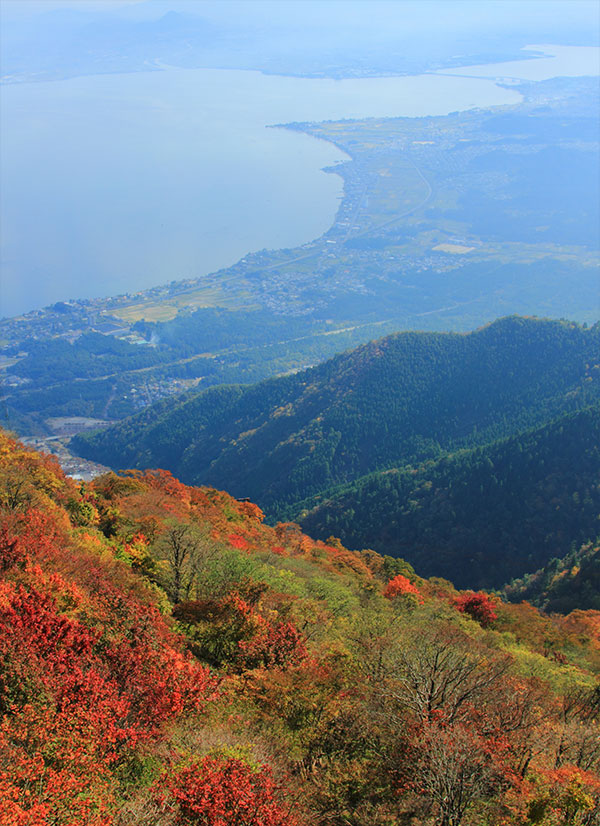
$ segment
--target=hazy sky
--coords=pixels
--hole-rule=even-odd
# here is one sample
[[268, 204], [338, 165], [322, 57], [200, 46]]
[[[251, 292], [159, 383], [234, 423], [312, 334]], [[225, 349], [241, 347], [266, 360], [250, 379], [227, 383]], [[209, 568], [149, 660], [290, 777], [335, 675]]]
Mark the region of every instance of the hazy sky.
[[27, 16], [62, 9], [82, 9], [92, 11], [114, 10], [119, 8], [132, 5], [131, 0], [0, 0], [0, 10], [7, 18]]
[[129, 0], [0, 0], [0, 11], [6, 19], [19, 18], [62, 9], [96, 12], [125, 13], [129, 16], [152, 17], [161, 15], [170, 10], [197, 14], [212, 18], [228, 18], [235, 8], [236, 19], [242, 21], [246, 18], [264, 17], [275, 21], [306, 22], [306, 18], [326, 19], [332, 16], [342, 17], [345, 24], [372, 22], [381, 13], [432, 23], [432, 8], [435, 7], [436, 19], [452, 20], [465, 26], [484, 25], [494, 22], [510, 24], [533, 22], [537, 20], [579, 22], [598, 27], [600, 16], [600, 3], [596, 0], [140, 0], [136, 2]]

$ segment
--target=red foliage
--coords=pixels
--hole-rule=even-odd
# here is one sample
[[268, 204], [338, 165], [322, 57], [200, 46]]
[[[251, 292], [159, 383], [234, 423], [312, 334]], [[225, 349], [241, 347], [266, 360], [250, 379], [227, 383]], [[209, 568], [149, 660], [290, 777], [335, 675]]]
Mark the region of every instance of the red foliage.
[[384, 596], [389, 599], [403, 595], [412, 595], [416, 597], [420, 603], [423, 603], [423, 598], [418, 588], [408, 580], [405, 576], [399, 574], [389, 581], [384, 591]]
[[254, 668], [260, 666], [268, 668], [283, 667], [297, 663], [306, 657], [306, 651], [303, 636], [291, 622], [272, 624], [258, 617], [259, 631], [251, 638], [247, 640], [242, 640], [238, 643], [239, 651], [239, 661], [247, 668]]
[[248, 549], [249, 545], [248, 541], [242, 536], [238, 534], [231, 534], [227, 537], [229, 542], [233, 547], [244, 550]]
[[0, 565], [5, 571], [14, 565], [21, 564], [30, 559], [50, 559], [55, 557], [68, 541], [65, 532], [54, 515], [43, 513], [37, 509], [31, 508], [22, 513], [15, 514], [4, 517], [0, 526]]
[[[17, 662], [47, 700], [53, 697], [53, 706], [59, 712], [68, 712], [74, 720], [83, 710], [93, 715], [85, 723], [92, 728], [101, 754], [108, 756], [117, 742], [133, 744], [158, 734], [163, 724], [172, 717], [200, 706], [212, 688], [208, 672], [169, 647], [153, 649], [149, 632], [143, 625], [129, 627], [130, 639], [107, 643], [98, 630], [90, 630], [76, 620], [61, 616], [53, 598], [19, 586], [4, 592], [9, 604], [0, 611], [0, 663], [4, 664], [3, 673], [10, 676]], [[9, 686], [5, 679], [0, 685], [0, 703], [11, 704], [19, 690], [12, 679]]]
[[167, 794], [161, 793], [158, 797], [159, 802], [171, 812], [175, 813], [175, 826], [226, 826], [231, 823], [237, 826], [293, 826], [298, 822], [279, 800], [281, 792], [267, 767], [255, 770], [239, 759], [219, 760], [206, 756], [202, 761], [183, 768], [161, 782], [161, 787], [167, 789]]
[[483, 592], [468, 592], [455, 599], [454, 604], [459, 612], [467, 614], [476, 621], [483, 627], [487, 627], [499, 617], [495, 610], [495, 602], [490, 596]]
[[248, 619], [253, 613], [252, 606], [238, 594], [234, 592], [229, 595], [223, 600], [223, 604], [227, 606], [231, 606], [235, 612], [245, 619]]
[[93, 755], [86, 751], [83, 741], [75, 736], [63, 718], [58, 720], [55, 714], [26, 707], [19, 716], [7, 715], [0, 725], [0, 823], [10, 826], [47, 826], [52, 823], [67, 826], [108, 826], [113, 822], [107, 811], [107, 805], [111, 800], [106, 767], [95, 760]]
[[134, 646], [127, 640], [114, 646], [107, 651], [106, 657], [111, 666], [111, 675], [130, 703], [130, 717], [135, 722], [139, 738], [159, 735], [165, 723], [178, 715], [202, 708], [214, 688], [214, 681], [208, 676], [208, 671], [172, 649], [166, 648], [151, 652], [146, 645]]
[[[80, 502], [80, 494], [53, 463], [32, 455], [23, 471], [33, 493], [0, 513], [0, 654], [0, 823], [15, 826], [106, 826], [113, 822], [115, 780], [112, 772], [142, 742], [148, 743], [162, 736], [167, 724], [178, 715], [199, 708], [214, 692], [214, 683], [207, 670], [180, 652], [181, 641], [171, 632], [155, 606], [151, 593], [126, 565], [117, 562], [101, 536], [72, 531], [72, 523], [59, 502]], [[0, 460], [13, 462], [11, 450], [3, 452], [0, 438]], [[119, 477], [110, 477], [111, 491], [118, 497]], [[179, 489], [168, 477], [155, 480], [163, 486]], [[123, 482], [133, 490], [140, 482], [129, 478]], [[132, 540], [143, 546], [145, 540], [139, 534]]]
[[23, 545], [19, 540], [18, 536], [14, 535], [11, 525], [4, 523], [0, 528], [0, 571], [6, 571], [14, 566], [23, 564], [27, 558], [27, 554]]
[[[160, 619], [147, 612], [144, 622], [129, 625], [129, 636], [112, 638], [100, 627], [89, 628], [78, 619], [62, 615], [54, 598], [31, 586], [4, 582], [0, 587], [0, 707], [5, 716], [0, 726], [0, 822], [19, 824], [53, 823], [74, 826], [109, 824], [103, 808], [110, 799], [110, 770], [133, 746], [160, 736], [165, 724], [179, 714], [194, 710], [205, 702], [213, 687], [207, 671], [170, 646], [168, 632], [158, 647], [157, 632], [160, 640]], [[52, 575], [47, 580], [57, 588], [62, 578]], [[32, 567], [30, 573], [41, 578], [41, 569]]]

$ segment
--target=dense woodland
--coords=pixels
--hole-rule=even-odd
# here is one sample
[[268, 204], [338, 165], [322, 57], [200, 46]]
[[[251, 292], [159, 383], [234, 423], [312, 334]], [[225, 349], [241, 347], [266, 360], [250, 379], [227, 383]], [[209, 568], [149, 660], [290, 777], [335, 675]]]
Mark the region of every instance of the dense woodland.
[[600, 533], [600, 405], [562, 416], [550, 424], [492, 444], [448, 454], [438, 460], [372, 474], [340, 489], [332, 495], [315, 497], [300, 515], [300, 524], [310, 535], [323, 538], [334, 534], [350, 548], [370, 547], [381, 553], [407, 558], [422, 574], [444, 576], [462, 587], [499, 587], [512, 578], [533, 571], [553, 558], [559, 558]]
[[597, 538], [594, 542], [587, 542], [560, 558], [554, 557], [542, 568], [510, 583], [505, 589], [508, 598], [515, 601], [527, 600], [547, 611], [566, 613], [577, 608], [600, 610], [600, 542]]
[[72, 443], [79, 454], [116, 468], [166, 467], [189, 483], [207, 483], [258, 502], [270, 519], [300, 519], [308, 532], [322, 539], [334, 534], [354, 548], [371, 547], [383, 553], [408, 557], [429, 575], [452, 576], [460, 585], [495, 587], [535, 569], [598, 535], [598, 399], [600, 395], [600, 325], [587, 329], [573, 323], [509, 317], [469, 334], [400, 333], [360, 347], [306, 371], [248, 386], [219, 387], [158, 404], [106, 431], [76, 438]]
[[219, 826], [236, 823], [240, 826], [393, 826], [592, 826], [600, 820], [600, 741], [599, 730], [600, 612], [576, 610], [565, 616], [543, 614], [527, 603], [512, 604], [482, 592], [458, 591], [445, 579], [422, 579], [408, 563], [369, 551], [349, 552], [337, 540], [315, 541], [290, 522], [268, 527], [259, 508], [211, 488], [187, 488], [164, 470], [106, 475], [85, 486], [65, 477], [52, 457], [37, 455], [3, 434], [0, 441], [0, 822], [22, 826]]

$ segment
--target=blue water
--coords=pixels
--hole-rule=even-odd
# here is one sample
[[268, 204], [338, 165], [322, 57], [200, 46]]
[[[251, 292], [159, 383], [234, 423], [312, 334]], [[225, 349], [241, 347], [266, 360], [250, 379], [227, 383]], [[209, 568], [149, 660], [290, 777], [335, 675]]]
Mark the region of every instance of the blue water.
[[346, 158], [334, 145], [288, 130], [266, 128], [269, 124], [378, 116], [437, 115], [470, 108], [518, 102], [518, 92], [497, 86], [491, 79], [436, 74], [413, 77], [330, 80], [268, 76], [249, 71], [217, 70], [184, 70], [168, 68], [162, 71], [81, 77], [64, 81], [10, 85], [2, 87], [0, 119], [0, 200], [2, 224], [2, 278], [0, 290], [0, 315], [11, 316], [61, 300], [130, 293], [173, 280], [198, 276], [230, 265], [250, 251], [297, 246], [319, 236], [331, 226], [342, 192], [341, 177], [320, 171]]

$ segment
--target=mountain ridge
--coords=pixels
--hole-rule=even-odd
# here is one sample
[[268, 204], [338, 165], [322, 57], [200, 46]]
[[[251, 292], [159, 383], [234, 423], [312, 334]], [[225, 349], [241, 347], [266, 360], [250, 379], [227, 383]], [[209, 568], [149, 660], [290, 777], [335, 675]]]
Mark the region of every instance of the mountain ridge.
[[272, 519], [295, 504], [334, 485], [346, 483], [373, 471], [433, 458], [445, 452], [495, 440], [548, 421], [593, 401], [599, 394], [600, 324], [589, 330], [569, 322], [508, 317], [468, 334], [401, 333], [361, 346], [306, 371], [244, 387], [209, 389], [182, 402], [166, 402], [99, 434], [77, 436], [72, 443], [76, 453], [114, 467], [164, 466], [188, 482], [210, 484], [256, 500]]

